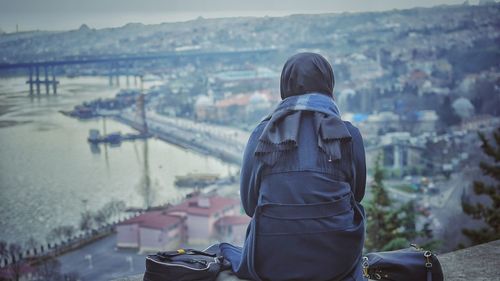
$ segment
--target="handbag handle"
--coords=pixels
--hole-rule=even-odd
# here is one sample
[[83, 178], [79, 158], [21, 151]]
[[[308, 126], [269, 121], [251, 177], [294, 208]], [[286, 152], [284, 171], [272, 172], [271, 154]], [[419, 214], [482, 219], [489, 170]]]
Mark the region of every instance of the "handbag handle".
[[[426, 261], [425, 263], [426, 273], [426, 281], [432, 281], [432, 265], [433, 267], [432, 258], [432, 252], [427, 250], [423, 254], [424, 257]], [[371, 277], [368, 271], [369, 271], [369, 261], [368, 257], [364, 256], [362, 260], [363, 260], [362, 265], [363, 276], [366, 278], [371, 278]], [[382, 277], [377, 273], [375, 273], [374, 276], [377, 280], [381, 280]], [[418, 250], [422, 251], [422, 249], [417, 247], [413, 244], [410, 245]]]
[[171, 251], [159, 252], [156, 254], [161, 257], [166, 259], [170, 259], [176, 256], [187, 254], [188, 255], [200, 255], [212, 257], [216, 257], [217, 256], [216, 254], [212, 254], [197, 250], [193, 249], [179, 249], [175, 251]]

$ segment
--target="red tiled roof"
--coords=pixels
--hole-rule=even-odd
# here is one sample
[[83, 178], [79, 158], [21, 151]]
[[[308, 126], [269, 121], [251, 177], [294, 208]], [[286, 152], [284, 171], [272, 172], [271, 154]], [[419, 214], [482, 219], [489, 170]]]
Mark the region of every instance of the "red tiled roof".
[[234, 95], [225, 99], [216, 102], [215, 106], [218, 107], [228, 107], [234, 105], [240, 106], [244, 106], [248, 104], [251, 96], [250, 95], [242, 94], [237, 94], [239, 95]]
[[428, 75], [424, 72], [420, 70], [413, 70], [415, 71], [411, 72], [408, 80], [412, 81], [421, 80], [427, 78]]
[[238, 215], [234, 216], [225, 216], [216, 221], [215, 225], [219, 226], [236, 225], [246, 225], [250, 222], [251, 218], [245, 215]]
[[201, 197], [197, 196], [196, 197], [190, 198], [178, 205], [172, 207], [167, 210], [170, 212], [184, 212], [188, 214], [203, 216], [211, 216], [218, 212], [231, 207], [239, 204], [239, 200], [235, 199], [216, 196], [211, 197], [207, 198], [210, 203], [208, 207], [203, 207], [198, 205], [198, 199]]
[[141, 227], [156, 229], [164, 229], [177, 223], [182, 221], [182, 216], [170, 214], [164, 211], [150, 211], [120, 223], [120, 225], [137, 224]]

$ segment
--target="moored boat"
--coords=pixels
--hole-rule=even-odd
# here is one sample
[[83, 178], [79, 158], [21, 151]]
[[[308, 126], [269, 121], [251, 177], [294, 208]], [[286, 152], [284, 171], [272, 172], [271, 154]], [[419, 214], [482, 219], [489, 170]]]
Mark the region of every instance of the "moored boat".
[[218, 174], [204, 173], [189, 173], [186, 175], [180, 176], [176, 176], [175, 179], [175, 185], [179, 187], [205, 187], [212, 184], [216, 183], [220, 178]]

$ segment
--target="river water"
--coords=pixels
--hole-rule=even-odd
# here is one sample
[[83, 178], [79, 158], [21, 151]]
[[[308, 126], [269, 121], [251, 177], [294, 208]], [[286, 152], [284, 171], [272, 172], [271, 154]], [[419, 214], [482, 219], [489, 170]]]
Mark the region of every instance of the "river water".
[[[144, 201], [140, 188], [147, 169], [152, 183], [154, 204], [160, 204], [177, 200], [190, 190], [176, 188], [173, 183], [176, 175], [184, 175], [190, 172], [200, 172], [217, 173], [224, 177], [236, 169], [215, 158], [194, 153], [156, 139], [144, 141], [126, 142], [117, 147], [100, 146], [92, 148], [87, 142], [88, 131], [95, 128], [101, 131], [126, 133], [134, 130], [111, 119], [82, 121], [62, 115], [58, 110], [68, 110], [83, 102], [98, 98], [112, 97], [120, 90], [116, 87], [110, 87], [106, 78], [86, 77], [84, 78], [61, 78], [57, 96], [43, 94], [38, 97], [28, 97], [29, 90], [24, 78], [0, 78], [0, 240], [24, 244], [31, 236], [40, 243], [46, 242], [46, 236], [50, 230], [57, 226], [70, 224], [77, 227], [81, 212], [86, 209], [95, 211], [111, 200], [122, 200], [130, 207], [144, 207]], [[151, 84], [144, 83], [146, 88]]]

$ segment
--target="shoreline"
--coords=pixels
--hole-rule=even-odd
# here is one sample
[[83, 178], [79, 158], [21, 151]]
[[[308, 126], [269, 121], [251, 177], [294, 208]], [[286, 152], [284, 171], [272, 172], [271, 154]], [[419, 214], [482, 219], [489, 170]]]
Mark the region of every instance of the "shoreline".
[[[245, 146], [240, 142], [236, 142], [232, 146], [230, 142], [223, 141], [222, 137], [215, 137], [208, 133], [197, 130], [192, 127], [188, 130], [186, 126], [175, 125], [170, 118], [156, 115], [155, 118], [147, 118], [148, 130], [153, 136], [170, 144], [202, 154], [214, 157], [219, 159], [226, 163], [241, 166], [243, 150], [238, 149]], [[136, 130], [140, 131], [141, 127], [134, 119], [123, 112], [112, 117], [115, 120], [129, 126]], [[199, 123], [189, 120], [183, 120], [183, 122], [191, 122], [193, 125], [215, 127], [210, 125]], [[208, 131], [214, 128], [207, 128]]]

